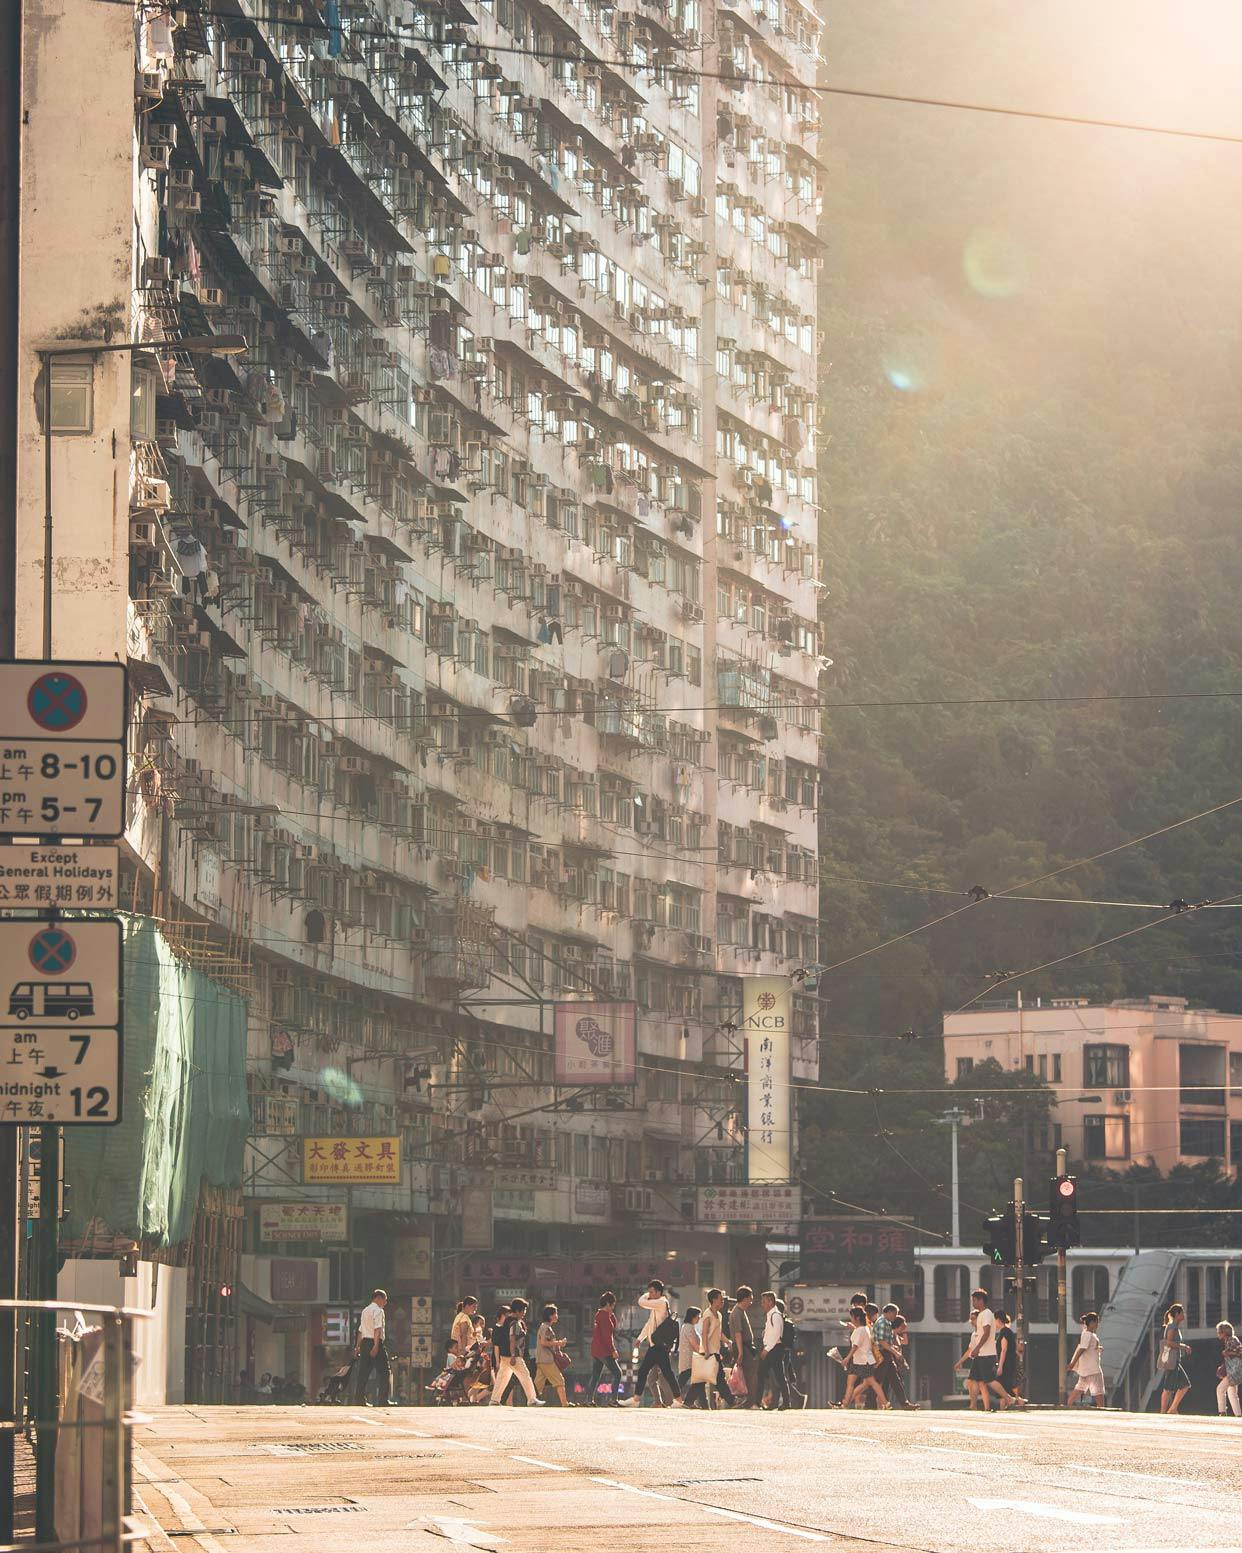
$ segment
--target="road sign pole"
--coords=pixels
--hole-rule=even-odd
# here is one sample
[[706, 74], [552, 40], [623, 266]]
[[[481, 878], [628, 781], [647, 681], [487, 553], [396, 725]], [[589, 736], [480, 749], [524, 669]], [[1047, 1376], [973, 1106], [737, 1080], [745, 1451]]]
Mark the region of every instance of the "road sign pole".
[[[6, 1308], [0, 1314], [0, 1543], [7, 1544], [14, 1541], [15, 1440], [13, 1428], [4, 1425], [16, 1425], [18, 1384], [17, 1335], [17, 1312]], [[19, 1134], [17, 1128], [0, 1128], [0, 1300], [16, 1300], [19, 1296], [19, 1229], [20, 1225], [18, 1151]]]
[[[51, 1310], [38, 1315], [35, 1361], [36, 1436], [36, 1541], [49, 1542], [55, 1541], [55, 1463], [58, 1405], [56, 1315]], [[60, 1185], [60, 1128], [53, 1126], [40, 1127], [40, 1186], [38, 1232], [36, 1247], [37, 1300], [56, 1300]]]
[[[1067, 1403], [1066, 1387], [1068, 1356], [1067, 1325], [1068, 1321], [1067, 1302], [1067, 1250], [1063, 1242], [1057, 1249], [1057, 1311], [1058, 1333], [1058, 1369], [1057, 1392], [1058, 1402]], [[1066, 1149], [1060, 1148], [1056, 1155], [1056, 1176], [1060, 1178], [1068, 1175], [1068, 1155]]]

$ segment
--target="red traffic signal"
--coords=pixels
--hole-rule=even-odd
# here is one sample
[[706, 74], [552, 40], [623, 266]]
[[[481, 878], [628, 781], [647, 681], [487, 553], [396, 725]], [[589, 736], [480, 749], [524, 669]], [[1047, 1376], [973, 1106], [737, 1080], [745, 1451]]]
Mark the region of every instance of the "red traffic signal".
[[221, 1299], [227, 1299], [231, 1297], [233, 1293], [233, 1288], [231, 1284], [225, 1283], [219, 1286], [218, 1292]]
[[1075, 1178], [1066, 1175], [1053, 1178], [1051, 1182], [1049, 1223], [1047, 1233], [1048, 1244], [1051, 1249], [1064, 1250], [1081, 1243], [1081, 1233], [1078, 1215], [1078, 1190]]

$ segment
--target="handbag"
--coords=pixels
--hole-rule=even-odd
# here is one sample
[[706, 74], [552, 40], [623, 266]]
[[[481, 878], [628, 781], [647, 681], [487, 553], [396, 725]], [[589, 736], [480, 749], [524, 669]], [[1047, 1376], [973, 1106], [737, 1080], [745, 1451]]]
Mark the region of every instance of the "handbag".
[[736, 1397], [744, 1397], [749, 1394], [748, 1387], [742, 1364], [737, 1362], [728, 1373], [728, 1387], [731, 1394]]
[[561, 1349], [556, 1349], [553, 1354], [556, 1365], [558, 1369], [562, 1374], [567, 1372], [570, 1369], [571, 1363], [569, 1356]]
[[719, 1377], [719, 1368], [715, 1356], [693, 1353], [691, 1357], [690, 1381], [692, 1385], [699, 1384], [717, 1384]]

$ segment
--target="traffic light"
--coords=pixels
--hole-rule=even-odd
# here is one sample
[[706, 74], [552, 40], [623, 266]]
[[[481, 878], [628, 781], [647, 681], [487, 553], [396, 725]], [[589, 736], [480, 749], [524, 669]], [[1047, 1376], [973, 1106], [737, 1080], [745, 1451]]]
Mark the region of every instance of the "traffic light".
[[1063, 1250], [1081, 1244], [1081, 1232], [1078, 1215], [1078, 1192], [1076, 1179], [1068, 1175], [1061, 1175], [1052, 1178], [1050, 1196], [1050, 1214], [1048, 1230], [1048, 1244], [1051, 1249]]
[[1048, 1221], [1041, 1215], [1029, 1209], [1024, 1209], [1023, 1220], [1023, 1266], [1030, 1267], [1039, 1265], [1050, 1247], [1045, 1237]]
[[992, 1214], [983, 1220], [984, 1236], [983, 1252], [995, 1266], [1013, 1266], [1016, 1259], [1015, 1229], [1013, 1208], [1011, 1207], [1003, 1214]]
[[[983, 1221], [985, 1236], [984, 1253], [994, 1265], [1011, 1267], [1017, 1264], [1016, 1214], [1013, 1205], [1009, 1205], [1003, 1213], [991, 1215]], [[1045, 1222], [1042, 1216], [1029, 1209], [1024, 1209], [1022, 1229], [1023, 1237], [1023, 1265], [1029, 1267], [1038, 1265], [1046, 1253]]]

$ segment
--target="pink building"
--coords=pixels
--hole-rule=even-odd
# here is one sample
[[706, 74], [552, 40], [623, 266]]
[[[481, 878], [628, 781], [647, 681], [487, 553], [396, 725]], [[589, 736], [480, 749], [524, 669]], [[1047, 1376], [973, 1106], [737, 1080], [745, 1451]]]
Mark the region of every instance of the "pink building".
[[992, 1003], [944, 1017], [945, 1078], [953, 1082], [992, 1058], [1008, 1071], [1026, 1069], [1048, 1083], [1059, 1099], [1052, 1115], [1054, 1137], [1032, 1139], [1035, 1146], [1066, 1146], [1073, 1162], [1085, 1161], [1120, 1171], [1135, 1163], [1152, 1163], [1161, 1170], [1214, 1156], [1232, 1170], [1242, 1161], [1242, 1015], [1189, 1009], [1185, 998], [1157, 995], [1100, 1005], [1072, 998], [1030, 1003]]

